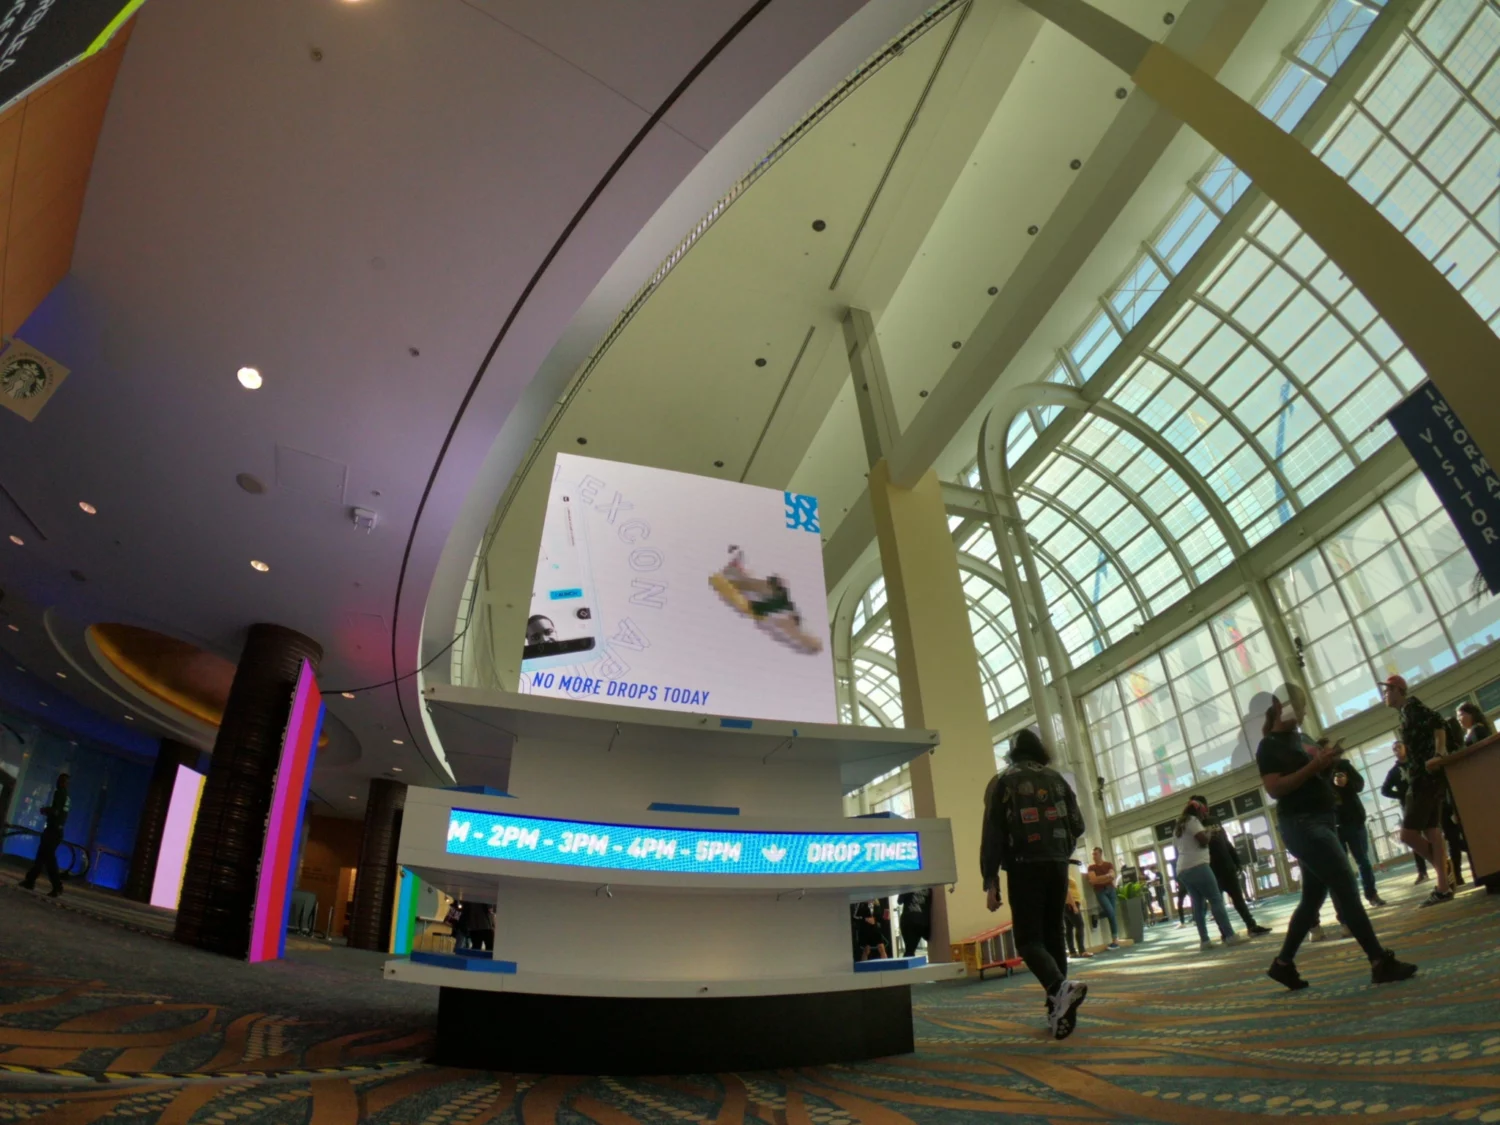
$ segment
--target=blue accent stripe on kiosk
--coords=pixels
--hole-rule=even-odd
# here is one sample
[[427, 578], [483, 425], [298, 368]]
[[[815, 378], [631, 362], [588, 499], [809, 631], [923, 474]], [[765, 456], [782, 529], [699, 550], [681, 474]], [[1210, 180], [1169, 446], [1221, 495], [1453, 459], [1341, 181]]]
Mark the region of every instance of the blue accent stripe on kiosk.
[[753, 725], [753, 720], [746, 719], [720, 718], [720, 724], [721, 728], [737, 729], [752, 729]]
[[575, 599], [583, 597], [583, 590], [580, 588], [568, 588], [550, 591], [549, 596], [552, 601]]
[[678, 813], [740, 816], [739, 807], [682, 804], [663, 802], [653, 802], [648, 807], [648, 811], [661, 811]]
[[517, 973], [517, 963], [512, 961], [495, 960], [488, 958], [468, 957], [455, 953], [440, 953], [425, 951], [413, 951], [410, 955], [410, 961], [415, 964], [429, 964], [437, 967], [469, 971], [513, 974]]
[[854, 972], [861, 973], [895, 971], [921, 967], [927, 964], [927, 957], [923, 955], [916, 955], [908, 958], [896, 958], [874, 959], [854, 963]]
[[514, 798], [508, 792], [486, 785], [470, 785], [468, 786], [454, 786], [444, 787], [444, 791], [470, 793], [497, 797]]

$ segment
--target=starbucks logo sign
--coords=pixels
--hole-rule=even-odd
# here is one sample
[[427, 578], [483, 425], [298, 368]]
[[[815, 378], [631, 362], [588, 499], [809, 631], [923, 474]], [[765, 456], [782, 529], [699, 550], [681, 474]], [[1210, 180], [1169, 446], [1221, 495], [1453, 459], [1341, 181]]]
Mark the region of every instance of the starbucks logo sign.
[[45, 354], [18, 339], [0, 341], [0, 410], [9, 411], [28, 421], [33, 421], [54, 395], [69, 372]]
[[12, 357], [0, 367], [0, 392], [10, 399], [25, 400], [41, 395], [47, 390], [50, 380], [49, 373], [42, 363], [28, 356]]

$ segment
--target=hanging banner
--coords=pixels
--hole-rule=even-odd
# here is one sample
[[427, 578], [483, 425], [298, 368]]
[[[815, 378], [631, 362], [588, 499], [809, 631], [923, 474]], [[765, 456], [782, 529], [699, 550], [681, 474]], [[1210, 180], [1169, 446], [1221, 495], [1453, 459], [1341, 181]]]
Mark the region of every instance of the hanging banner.
[[102, 49], [145, 0], [0, 0], [0, 111], [56, 73]]
[[1431, 382], [1425, 382], [1386, 416], [1433, 488], [1459, 532], [1491, 594], [1500, 593], [1500, 474], [1493, 469], [1475, 444], [1470, 432]]

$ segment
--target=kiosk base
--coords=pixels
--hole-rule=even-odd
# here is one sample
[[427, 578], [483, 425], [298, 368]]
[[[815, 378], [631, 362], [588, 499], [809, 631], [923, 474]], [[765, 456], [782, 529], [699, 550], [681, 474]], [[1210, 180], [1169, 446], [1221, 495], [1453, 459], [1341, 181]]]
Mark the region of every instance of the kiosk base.
[[441, 988], [434, 1063], [445, 1066], [540, 1073], [602, 1075], [672, 1074], [756, 1070], [850, 1062], [914, 1051], [910, 984], [893, 987], [784, 995], [689, 998], [587, 997]]

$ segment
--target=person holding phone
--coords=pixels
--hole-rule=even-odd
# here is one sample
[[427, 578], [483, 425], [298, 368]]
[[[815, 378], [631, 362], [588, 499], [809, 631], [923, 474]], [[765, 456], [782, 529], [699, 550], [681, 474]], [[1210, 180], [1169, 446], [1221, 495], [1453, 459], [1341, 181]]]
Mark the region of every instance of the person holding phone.
[[1398, 961], [1394, 953], [1382, 946], [1361, 900], [1338, 833], [1335, 793], [1327, 775], [1343, 754], [1342, 746], [1308, 746], [1299, 729], [1305, 698], [1300, 690], [1287, 685], [1267, 709], [1256, 758], [1263, 786], [1277, 803], [1280, 832], [1285, 847], [1300, 863], [1302, 881], [1301, 898], [1289, 921], [1283, 945], [1266, 974], [1292, 991], [1309, 987], [1295, 965], [1296, 953], [1316, 920], [1324, 900], [1331, 895], [1340, 918], [1369, 958], [1372, 984], [1384, 984], [1408, 979], [1418, 971], [1415, 965]]

